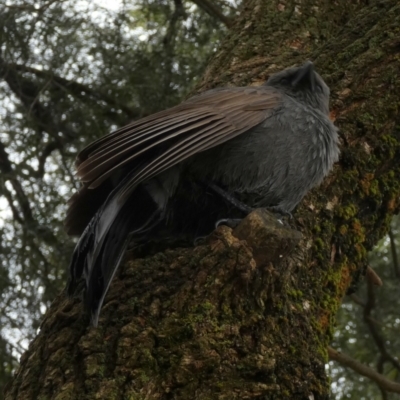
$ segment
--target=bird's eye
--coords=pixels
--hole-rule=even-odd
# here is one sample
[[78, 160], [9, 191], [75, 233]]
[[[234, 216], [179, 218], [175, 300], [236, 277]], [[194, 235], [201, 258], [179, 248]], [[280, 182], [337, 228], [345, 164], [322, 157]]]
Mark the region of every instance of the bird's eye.
[[288, 85], [289, 84], [289, 80], [286, 78], [282, 78], [280, 82], [280, 83], [284, 85]]

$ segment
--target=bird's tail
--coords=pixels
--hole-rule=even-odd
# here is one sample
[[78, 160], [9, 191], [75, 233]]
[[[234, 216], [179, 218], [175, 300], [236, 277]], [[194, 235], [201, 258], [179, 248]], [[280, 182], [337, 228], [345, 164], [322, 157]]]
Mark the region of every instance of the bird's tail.
[[137, 187], [129, 197], [125, 200], [121, 194], [124, 188], [123, 181], [117, 188], [112, 191], [103, 205], [94, 216], [83, 233], [74, 251], [70, 267], [70, 281], [68, 285], [68, 293], [72, 295], [77, 281], [83, 274], [86, 281], [86, 305], [90, 313], [93, 326], [97, 326], [100, 310], [111, 282], [121, 261], [131, 236], [138, 240], [163, 219], [163, 211], [143, 185]]

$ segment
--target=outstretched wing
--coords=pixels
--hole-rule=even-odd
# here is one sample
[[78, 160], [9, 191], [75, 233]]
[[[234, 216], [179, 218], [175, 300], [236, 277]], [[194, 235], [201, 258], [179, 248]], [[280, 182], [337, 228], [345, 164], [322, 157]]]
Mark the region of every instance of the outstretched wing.
[[282, 97], [277, 90], [267, 86], [260, 87], [230, 88], [213, 90], [194, 97], [183, 103], [171, 109], [155, 114], [131, 124], [98, 140], [87, 147], [79, 154], [77, 174], [83, 182], [89, 183], [89, 188], [93, 189], [97, 187], [120, 168], [128, 164], [135, 165], [135, 161], [141, 166], [128, 186], [127, 191], [139, 183], [152, 177], [195, 154], [211, 148], [223, 143], [263, 122], [267, 118], [278, 108]]

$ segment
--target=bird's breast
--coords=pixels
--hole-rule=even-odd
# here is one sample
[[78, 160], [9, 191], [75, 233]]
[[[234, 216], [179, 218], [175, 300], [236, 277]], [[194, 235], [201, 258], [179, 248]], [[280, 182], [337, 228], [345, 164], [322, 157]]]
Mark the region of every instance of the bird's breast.
[[239, 136], [215, 148], [199, 154], [194, 159], [190, 160], [190, 170], [197, 177], [219, 184], [232, 192], [245, 193], [255, 193], [260, 197], [264, 196], [266, 203], [276, 202], [286, 198], [295, 206], [309, 189], [319, 183], [332, 167], [338, 156], [337, 136], [336, 129], [329, 120], [319, 120], [321, 115], [297, 110], [290, 109], [281, 111], [258, 126]]

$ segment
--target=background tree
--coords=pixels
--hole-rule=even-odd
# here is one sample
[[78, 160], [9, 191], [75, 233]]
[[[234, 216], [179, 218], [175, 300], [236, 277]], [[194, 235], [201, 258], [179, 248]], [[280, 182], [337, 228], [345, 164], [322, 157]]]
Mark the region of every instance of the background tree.
[[[398, 333], [399, 329], [399, 304], [397, 294], [399, 290], [399, 270], [398, 251], [400, 240], [399, 217], [392, 221], [392, 228], [387, 236], [380, 242], [369, 256], [369, 263], [382, 280], [382, 287], [377, 286], [374, 279], [367, 279], [360, 284], [357, 291], [346, 298], [337, 317], [337, 328], [335, 332], [332, 347], [352, 356], [360, 364], [356, 367], [367, 366], [371, 367], [370, 375], [375, 371], [394, 381], [399, 383], [399, 350], [400, 346]], [[367, 378], [359, 373], [359, 369], [354, 370], [350, 368], [344, 369], [336, 362], [331, 364], [332, 387], [334, 395], [338, 398], [361, 399], [395, 399], [399, 394], [389, 393], [373, 380]]]
[[[372, 71], [390, 60], [396, 68], [396, 42], [398, 35], [388, 17], [380, 24], [373, 19], [373, 14], [383, 12], [395, 15], [391, 2], [374, 2], [368, 7], [357, 2], [333, 7], [328, 18], [321, 20], [320, 14], [327, 16], [326, 5], [310, 2], [301, 7], [272, 1], [268, 6], [248, 2], [258, 19], [252, 18], [240, 30], [232, 25], [233, 17], [241, 11], [240, 6], [200, 1], [194, 2], [165, 1], [125, 4], [115, 14], [92, 4], [76, 6], [76, 2], [14, 2], [1, 8], [1, 53], [0, 64], [3, 125], [0, 146], [1, 195], [3, 202], [1, 233], [2, 345], [1, 350], [3, 383], [15, 364], [15, 359], [35, 332], [43, 313], [65, 282], [65, 272], [73, 245], [63, 232], [61, 223], [66, 201], [76, 184], [73, 174], [72, 162], [77, 150], [93, 139], [129, 121], [175, 104], [187, 93], [203, 71], [209, 55], [215, 50], [225, 27], [231, 27], [230, 37], [206, 73], [203, 88], [228, 83], [240, 85], [262, 81], [269, 73], [266, 67], [275, 63], [282, 67], [309, 57], [316, 58], [324, 73], [335, 86], [334, 111], [341, 110], [339, 123], [351, 133], [342, 136], [345, 148], [359, 140], [360, 148], [373, 149], [372, 156], [377, 164], [387, 145], [389, 160], [396, 156], [395, 144], [389, 141], [384, 145], [358, 139], [371, 129], [379, 130], [384, 123], [369, 111], [363, 114], [356, 106], [369, 101], [377, 78]], [[398, 350], [396, 313], [398, 278], [379, 262], [378, 269], [386, 285], [380, 291], [379, 309], [368, 307], [366, 299], [372, 299], [371, 288], [363, 301], [361, 295], [352, 299], [362, 305], [364, 312], [357, 311], [352, 303], [346, 303], [339, 320], [342, 326], [335, 338], [335, 344], [369, 365], [378, 362], [377, 371], [398, 381], [397, 359], [388, 357]], [[348, 202], [342, 195], [333, 215], [342, 220], [337, 234], [344, 249], [352, 242], [346, 237], [359, 235], [354, 223], [376, 207], [375, 234], [371, 234], [371, 222], [361, 227], [372, 236], [362, 240], [357, 268], [365, 259], [364, 248], [369, 249], [387, 227], [386, 213], [395, 209], [382, 210], [387, 201], [384, 194], [392, 191], [393, 178], [385, 183], [390, 187], [385, 192], [384, 181], [354, 167], [354, 152], [348, 150], [342, 158], [344, 194], [358, 196], [348, 186], [364, 184], [365, 205], [352, 207], [352, 196]], [[371, 398], [378, 393], [374, 384], [366, 384], [355, 374], [336, 366], [333, 370], [335, 392], [340, 396], [360, 398], [360, 393]], [[387, 97], [384, 105], [388, 107], [398, 76], [389, 62], [382, 80]], [[342, 111], [355, 103], [358, 127], [356, 134]], [[340, 36], [347, 19], [354, 28], [354, 44], [350, 44], [350, 30]], [[334, 47], [340, 56], [334, 65], [326, 65]], [[397, 113], [396, 102], [392, 102], [386, 117]], [[368, 344], [366, 335], [374, 340], [380, 352]], [[327, 230], [322, 221], [313, 221], [323, 232]], [[282, 25], [291, 33], [282, 41]], [[339, 40], [346, 46], [346, 52], [340, 52]], [[374, 326], [380, 326], [379, 337], [374, 334]], [[383, 254], [388, 244], [383, 244], [378, 250]], [[262, 29], [270, 32], [269, 38], [260, 33]], [[371, 317], [372, 309], [383, 318]], [[397, 230], [394, 225], [392, 239], [394, 244]], [[371, 264], [386, 260], [371, 258]], [[388, 31], [388, 39], [383, 37], [383, 28]], [[359, 236], [352, 244], [361, 245]], [[386, 392], [382, 392], [382, 398], [390, 398]], [[235, 58], [249, 62], [232, 62]], [[360, 90], [363, 84], [370, 92]], [[376, 165], [367, 168], [375, 172]], [[342, 226], [351, 231], [341, 232]], [[265, 7], [262, 14], [257, 7]], [[383, 42], [390, 46], [383, 50]], [[359, 25], [353, 21], [360, 17]]]

